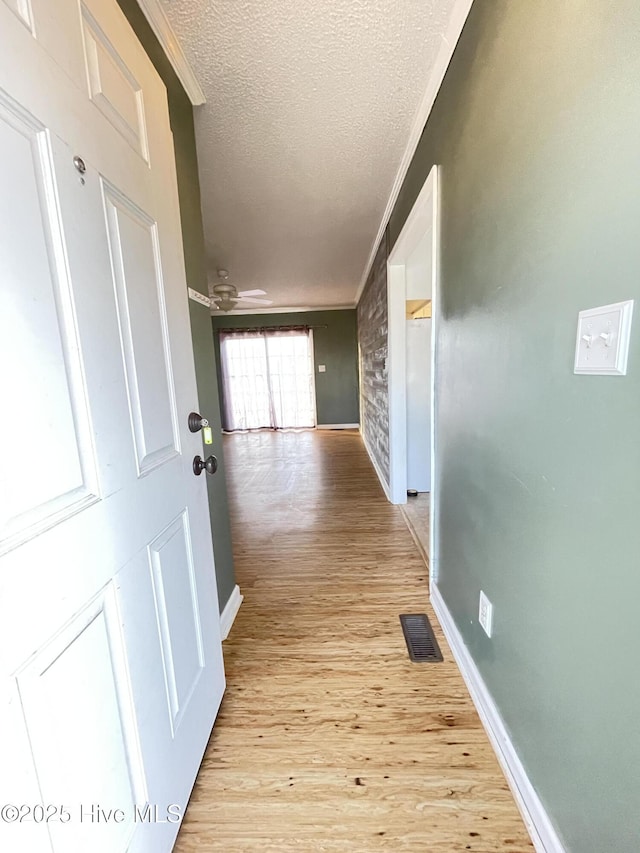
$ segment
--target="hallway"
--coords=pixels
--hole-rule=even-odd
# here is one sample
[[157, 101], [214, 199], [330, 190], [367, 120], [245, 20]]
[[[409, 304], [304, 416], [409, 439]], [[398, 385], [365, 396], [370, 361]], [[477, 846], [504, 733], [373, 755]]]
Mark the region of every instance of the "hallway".
[[227, 691], [175, 849], [176, 853], [219, 850], [228, 853], [374, 853], [381, 850], [445, 853], [534, 850], [464, 684], [439, 629], [438, 636], [445, 663], [415, 665], [409, 661], [397, 614], [427, 610], [433, 625], [436, 620], [427, 603], [428, 573], [399, 509], [387, 504], [357, 432], [239, 433], [225, 438], [237, 581], [245, 597], [228, 640], [224, 643]]

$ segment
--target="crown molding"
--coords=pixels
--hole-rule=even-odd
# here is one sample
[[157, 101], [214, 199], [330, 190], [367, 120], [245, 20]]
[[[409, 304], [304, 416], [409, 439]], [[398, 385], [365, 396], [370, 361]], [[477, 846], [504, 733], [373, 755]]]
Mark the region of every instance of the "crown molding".
[[424, 129], [472, 5], [473, 0], [457, 0], [453, 8], [447, 31], [443, 36], [440, 48], [423, 96], [413, 121], [408, 142], [398, 169], [382, 219], [368, 258], [356, 295], [355, 303], [359, 302], [378, 249]]
[[137, 0], [140, 7], [184, 88], [191, 102], [195, 107], [204, 104], [206, 99], [195, 73], [187, 59], [165, 12], [160, 0]]
[[202, 305], [208, 308], [212, 308], [212, 299], [208, 297], [200, 292], [190, 287], [189, 286], [188, 291], [189, 298], [197, 303]]
[[357, 306], [351, 302], [351, 304], [332, 306], [273, 307], [260, 309], [235, 309], [228, 312], [224, 312], [212, 308], [212, 317], [266, 314], [281, 314], [331, 311], [346, 310], [354, 310]]

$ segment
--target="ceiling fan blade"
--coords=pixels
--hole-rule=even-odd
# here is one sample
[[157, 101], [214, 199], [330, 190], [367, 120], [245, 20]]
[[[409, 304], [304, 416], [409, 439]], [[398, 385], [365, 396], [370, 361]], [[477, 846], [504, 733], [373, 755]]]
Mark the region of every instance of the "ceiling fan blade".
[[238, 296], [243, 297], [266, 296], [266, 291], [259, 289], [250, 290], [242, 291], [238, 292]]
[[241, 303], [259, 304], [268, 305], [273, 304], [272, 300], [263, 299], [251, 297], [238, 296], [235, 300]]

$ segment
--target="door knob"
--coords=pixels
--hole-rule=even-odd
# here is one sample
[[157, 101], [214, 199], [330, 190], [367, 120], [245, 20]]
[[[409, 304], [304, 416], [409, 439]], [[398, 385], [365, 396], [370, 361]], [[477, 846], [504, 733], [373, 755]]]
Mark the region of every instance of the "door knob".
[[188, 417], [188, 425], [189, 429], [192, 433], [196, 433], [201, 429], [209, 426], [209, 422], [208, 419], [202, 417], [199, 413], [195, 412], [191, 412]]
[[210, 475], [214, 474], [217, 470], [218, 466], [218, 462], [215, 456], [211, 455], [204, 460], [198, 455], [196, 455], [193, 460], [193, 473], [198, 477], [204, 469]]

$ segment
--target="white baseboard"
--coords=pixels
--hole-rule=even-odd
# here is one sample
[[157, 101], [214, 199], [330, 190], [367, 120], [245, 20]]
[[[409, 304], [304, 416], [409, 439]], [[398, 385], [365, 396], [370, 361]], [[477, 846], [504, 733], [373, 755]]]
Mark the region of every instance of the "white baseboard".
[[220, 625], [221, 639], [225, 640], [228, 636], [237, 614], [243, 600], [243, 597], [240, 592], [239, 586], [236, 584], [224, 608], [220, 617]]
[[319, 429], [329, 430], [334, 429], [359, 429], [359, 423], [341, 423], [337, 424], [317, 424], [316, 428]]
[[432, 583], [430, 587], [431, 603], [456, 661], [466, 683], [474, 703], [518, 806], [537, 853], [566, 853], [554, 827], [524, 768], [500, 714], [437, 586]]
[[360, 432], [363, 443], [373, 467], [376, 473], [387, 499], [391, 502], [390, 491], [390, 487], [381, 470], [373, 453], [371, 452], [361, 428], [360, 427]]
[[415, 544], [423, 559], [428, 570], [430, 566], [429, 557], [427, 551], [418, 534], [413, 521], [406, 509], [407, 504], [400, 504], [399, 507], [404, 518], [406, 524]]

